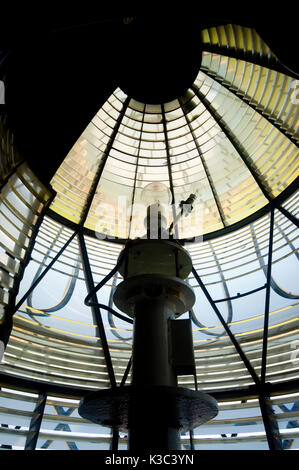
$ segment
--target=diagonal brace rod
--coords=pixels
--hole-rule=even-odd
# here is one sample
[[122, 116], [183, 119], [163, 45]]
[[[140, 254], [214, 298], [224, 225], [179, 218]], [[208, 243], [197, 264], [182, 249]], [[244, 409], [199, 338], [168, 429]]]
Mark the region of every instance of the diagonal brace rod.
[[235, 337], [229, 328], [227, 324], [223, 318], [219, 310], [215, 304], [208, 291], [204, 284], [200, 278], [194, 267], [193, 266], [192, 271], [194, 276], [205, 295], [221, 323], [236, 349], [253, 379], [256, 385], [260, 386], [260, 380], [254, 369], [251, 364]]
[[264, 385], [265, 381], [266, 372], [267, 352], [268, 331], [269, 319], [270, 292], [271, 284], [271, 273], [272, 263], [273, 243], [274, 221], [274, 209], [272, 206], [270, 214], [270, 222], [269, 245], [268, 257], [267, 270], [266, 293], [265, 305], [264, 320], [263, 348], [262, 351], [261, 376], [261, 381]]
[[[91, 298], [93, 303], [92, 307], [91, 305], [92, 312], [98, 327], [105, 360], [107, 368], [110, 381], [111, 387], [116, 387], [116, 381], [112, 362], [109, 348], [107, 340], [104, 326], [100, 310], [97, 305], [97, 296], [95, 292]], [[85, 278], [86, 286], [89, 293], [94, 289], [94, 283], [91, 269], [90, 265], [86, 246], [82, 230], [79, 230], [78, 234], [78, 238], [82, 261]]]
[[31, 293], [34, 290], [54, 264], [74, 238], [76, 234], [76, 232], [74, 232], [67, 242], [65, 244], [59, 251], [52, 260], [49, 264], [35, 281], [28, 290], [22, 297], [17, 304], [16, 304], [12, 313], [13, 314], [18, 310], [27, 298]]

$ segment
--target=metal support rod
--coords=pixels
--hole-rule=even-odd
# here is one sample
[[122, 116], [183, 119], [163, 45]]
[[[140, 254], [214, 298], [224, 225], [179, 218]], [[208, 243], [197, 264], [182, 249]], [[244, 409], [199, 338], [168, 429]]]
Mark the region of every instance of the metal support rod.
[[123, 104], [123, 107], [116, 121], [115, 127], [113, 129], [112, 133], [105, 149], [103, 158], [100, 163], [96, 173], [93, 180], [91, 187], [89, 191], [88, 196], [82, 211], [79, 224], [82, 228], [85, 222], [94, 197], [101, 177], [106, 163], [110, 153], [113, 144], [117, 134], [130, 99], [128, 96]]
[[[131, 337], [125, 337], [117, 332], [117, 329], [114, 322], [114, 317], [116, 313], [117, 313], [117, 317], [122, 319], [133, 324], [133, 322], [129, 317], [125, 318], [117, 312], [113, 309], [113, 297], [116, 287], [118, 274], [117, 271], [113, 277], [112, 285], [109, 297], [108, 306], [106, 306], [108, 321], [111, 328], [111, 332], [117, 339], [124, 340], [130, 340], [133, 338]], [[99, 304], [99, 308], [104, 308], [100, 306]], [[89, 305], [89, 301], [88, 304], [86, 305]]]
[[[113, 367], [108, 344], [101, 314], [99, 307], [96, 305], [98, 302], [96, 293], [94, 293], [91, 298], [92, 302], [91, 310], [99, 330], [99, 335], [100, 337], [109, 377], [110, 381], [111, 387], [116, 387], [116, 381]], [[79, 246], [81, 254], [83, 267], [85, 278], [86, 285], [88, 293], [95, 289], [91, 268], [84, 238], [82, 231], [83, 230], [79, 230], [78, 234], [78, 238]]]
[[259, 287], [243, 293], [242, 294], [238, 293], [237, 295], [228, 297], [225, 297], [221, 299], [214, 300], [215, 303], [225, 302], [229, 300], [239, 299], [240, 298], [251, 294], [257, 292], [266, 288], [266, 284], [264, 285]]
[[190, 450], [194, 450], [194, 444], [193, 440], [194, 438], [194, 434], [193, 429], [189, 431], [190, 445]]
[[227, 225], [221, 204], [219, 197], [214, 184], [210, 173], [204, 157], [201, 150], [196, 136], [192, 128], [190, 120], [187, 113], [184, 110], [184, 106], [179, 98], [179, 102], [188, 126], [188, 127], [193, 139], [196, 146], [197, 152], [200, 159], [211, 190], [215, 201], [218, 212], [222, 222], [223, 226], [226, 227]]
[[261, 178], [254, 166], [249, 156], [246, 151], [242, 146], [240, 142], [236, 143], [235, 139], [232, 137], [231, 132], [224, 124], [222, 119], [212, 105], [198, 88], [193, 85], [191, 88], [192, 90], [201, 101], [216, 122], [219, 126], [242, 160], [245, 165], [255, 180], [257, 184], [267, 200], [270, 201], [272, 200], [271, 189], [267, 184], [265, 180]]
[[[165, 140], [166, 152], [167, 160], [168, 174], [169, 178], [170, 190], [172, 198], [171, 204], [172, 208], [172, 212], [173, 220], [176, 220], [175, 199], [174, 189], [172, 177], [172, 174], [170, 158], [169, 144], [168, 140], [167, 129], [165, 114], [165, 108], [163, 104], [161, 105], [162, 109], [162, 121]], [[174, 227], [175, 234], [175, 238], [178, 239], [178, 229], [176, 224]]]
[[[254, 225], [255, 224], [250, 224], [249, 226], [251, 233], [252, 239], [256, 253], [257, 259], [266, 279], [267, 279], [267, 265], [264, 261], [259, 244], [258, 239], [255, 232]], [[271, 275], [271, 277], [270, 281], [271, 287], [275, 293], [285, 298], [292, 299], [298, 299], [299, 297], [298, 295], [290, 293], [285, 290], [279, 285], [275, 281]], [[267, 284], [266, 282], [265, 287], [266, 289]]]
[[13, 316], [5, 312], [3, 320], [1, 321], [0, 328], [0, 334], [1, 350], [0, 354], [2, 358], [4, 351], [9, 340], [10, 336], [13, 326]]
[[49, 264], [35, 281], [28, 290], [22, 297], [19, 301], [15, 306], [13, 310], [14, 314], [21, 306], [30, 294], [37, 286], [51, 268], [74, 238], [76, 234], [76, 232], [74, 232], [65, 244], [59, 251], [52, 260]]
[[142, 117], [140, 133], [140, 138], [138, 142], [138, 147], [137, 151], [135, 168], [134, 181], [132, 195], [131, 204], [131, 208], [129, 221], [128, 238], [129, 239], [130, 239], [132, 224], [133, 215], [134, 207], [135, 194], [136, 190], [136, 186], [138, 170], [139, 161], [141, 144], [142, 140], [141, 140], [144, 124], [145, 112], [146, 104], [144, 104]]
[[259, 396], [259, 402], [262, 416], [266, 434], [269, 448], [269, 450], [283, 450], [281, 437], [280, 436], [279, 429], [271, 403], [269, 397], [265, 395], [263, 391], [260, 391]]
[[[266, 286], [265, 305], [264, 320], [263, 343], [261, 369], [261, 386], [265, 385], [266, 372], [267, 356], [268, 331], [269, 319], [270, 292], [271, 286], [271, 274], [272, 262], [273, 244], [274, 222], [274, 208], [272, 205], [270, 215], [269, 242], [269, 246], [267, 268], [267, 279]], [[279, 428], [271, 404], [270, 398], [266, 396], [262, 388], [259, 392], [259, 402], [269, 447], [270, 450], [282, 450], [282, 443], [279, 432]]]
[[265, 382], [266, 371], [267, 355], [268, 328], [269, 322], [269, 310], [270, 300], [271, 278], [272, 259], [273, 247], [273, 243], [274, 221], [274, 209], [272, 206], [270, 214], [269, 244], [268, 258], [267, 269], [267, 277], [266, 286], [265, 305], [264, 320], [263, 343], [262, 355], [261, 370], [261, 381], [263, 385]]
[[[79, 271], [80, 260], [77, 259], [75, 266], [73, 268], [70, 281], [64, 292], [64, 294], [60, 301], [55, 306], [47, 308], [43, 308], [43, 313], [51, 313], [56, 312], [61, 309], [65, 307], [72, 295], [75, 287]], [[39, 276], [43, 269], [43, 265], [46, 264], [47, 260], [50, 256], [51, 252], [54, 251], [55, 246], [59, 240], [59, 238], [63, 232], [64, 228], [62, 225], [56, 236], [50, 245], [45, 253], [38, 269], [32, 281], [33, 284]], [[33, 292], [31, 292], [27, 298], [26, 305], [27, 303], [26, 312], [32, 319], [33, 317], [32, 313], [29, 307], [33, 307], [32, 298]], [[33, 316], [36, 317], [36, 311]]]
[[277, 205], [277, 209], [286, 217], [299, 228], [299, 221], [296, 217], [283, 207], [281, 205]]
[[224, 320], [221, 314], [203, 283], [193, 267], [192, 272], [207, 298], [235, 347], [257, 386], [259, 397], [261, 411], [267, 437], [269, 448], [271, 450], [275, 450], [280, 449], [280, 444], [279, 431], [271, 405], [270, 399], [265, 397], [261, 381], [249, 361], [233, 334]]
[[192, 90], [199, 98], [212, 116], [220, 127], [241, 158], [244, 163], [251, 174], [264, 195], [271, 205], [270, 208], [275, 207], [298, 227], [299, 227], [299, 222], [297, 218], [279, 204], [272, 196], [272, 192], [266, 181], [259, 175], [246, 152], [244, 148], [242, 147], [240, 142], [237, 144], [232, 136], [230, 132], [223, 123], [221, 118], [211, 104], [199, 90], [194, 86], [192, 86]]
[[110, 448], [111, 451], [117, 451], [118, 449], [119, 437], [119, 433], [117, 429], [112, 429], [112, 438]]
[[285, 241], [286, 245], [288, 245], [290, 249], [294, 255], [297, 259], [299, 262], [299, 255], [298, 251], [292, 242], [289, 237], [286, 233], [280, 226], [277, 222], [274, 222], [275, 227], [279, 232], [281, 236]]
[[192, 272], [199, 285], [207, 298], [209, 302], [232, 342], [240, 356], [249, 372], [254, 381], [258, 385], [260, 385], [260, 380], [258, 376], [252, 366], [242, 349], [232, 332], [230, 330], [228, 326], [214, 302], [209, 293], [207, 289], [194, 268], [193, 266]]
[[120, 387], [124, 386], [130, 371], [132, 363], [132, 355], [129, 360], [124, 374], [120, 384]]
[[45, 407], [47, 398], [46, 392], [41, 392], [38, 397], [38, 400], [31, 419], [25, 445], [24, 450], [35, 450], [39, 435], [40, 428], [43, 417]]
[[209, 244], [214, 260], [216, 264], [219, 275], [221, 279], [223, 289], [227, 299], [227, 306], [228, 312], [227, 323], [231, 322], [233, 318], [233, 307], [230, 299], [229, 298], [229, 292], [225, 277], [222, 271], [217, 255], [211, 242], [209, 242]]

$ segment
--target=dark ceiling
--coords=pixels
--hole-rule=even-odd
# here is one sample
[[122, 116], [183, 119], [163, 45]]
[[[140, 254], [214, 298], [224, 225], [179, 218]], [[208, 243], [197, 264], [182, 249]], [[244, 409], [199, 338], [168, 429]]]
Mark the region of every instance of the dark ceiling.
[[[252, 13], [251, 17], [243, 13], [224, 11], [206, 11], [199, 14], [193, 11], [187, 12], [172, 8], [171, 14], [158, 12], [114, 14], [110, 13], [98, 15], [94, 13], [45, 14], [38, 17], [8, 15], [2, 22], [0, 37], [0, 50], [10, 52], [3, 64], [2, 75], [6, 84], [6, 104], [10, 125], [14, 131], [20, 150], [33, 169], [44, 182], [49, 181], [59, 165], [81, 133], [114, 89], [118, 86], [142, 99], [155, 100], [156, 93], [160, 92], [159, 99], [167, 101], [190, 85], [200, 65], [199, 29], [217, 24], [232, 23], [254, 27], [282, 62], [295, 72], [299, 72], [296, 48], [296, 18], [291, 12], [272, 14], [270, 18], [266, 15]], [[159, 69], [159, 77], [151, 71]], [[150, 87], [155, 82], [157, 87]], [[175, 37], [171, 32], [176, 31]]]

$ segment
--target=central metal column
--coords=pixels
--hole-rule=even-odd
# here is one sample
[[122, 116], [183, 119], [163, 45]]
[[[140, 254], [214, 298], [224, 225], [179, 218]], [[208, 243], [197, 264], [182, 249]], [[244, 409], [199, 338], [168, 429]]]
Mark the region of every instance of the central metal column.
[[147, 399], [143, 391], [150, 391], [152, 387], [162, 386], [177, 387], [177, 378], [171, 363], [170, 352], [171, 348], [169, 331], [170, 327], [169, 320], [174, 317], [173, 311], [162, 302], [154, 299], [143, 302], [136, 305], [134, 324], [132, 376], [132, 385], [141, 391], [134, 396], [131, 408], [131, 419], [129, 437], [129, 450], [135, 450], [181, 450], [179, 430], [169, 425], [169, 417], [165, 411], [162, 399], [155, 400]]
[[174, 318], [174, 312], [160, 301], [154, 299], [141, 302], [136, 306], [134, 324], [133, 349], [132, 378], [132, 385], [140, 386], [153, 385], [177, 386], [177, 378], [171, 365], [169, 355], [170, 348], [169, 325], [168, 319]]
[[[171, 240], [136, 240], [128, 246], [126, 259], [119, 270], [124, 280], [117, 288], [114, 294], [115, 305], [134, 319], [131, 395], [130, 401], [128, 429], [130, 450], [146, 451], [181, 450], [180, 431], [183, 427], [182, 420], [183, 415], [187, 421], [192, 419], [189, 415], [192, 406], [199, 397], [190, 397], [185, 389], [177, 388], [177, 374], [173, 357], [176, 346], [171, 325], [177, 317], [191, 308], [195, 301], [194, 292], [184, 280], [191, 271], [192, 263], [189, 254], [179, 245]], [[200, 395], [201, 407], [206, 400]]]

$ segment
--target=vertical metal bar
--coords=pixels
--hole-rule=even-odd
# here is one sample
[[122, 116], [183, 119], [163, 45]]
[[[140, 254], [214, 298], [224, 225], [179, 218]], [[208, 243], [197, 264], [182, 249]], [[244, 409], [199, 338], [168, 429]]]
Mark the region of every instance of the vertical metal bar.
[[13, 316], [9, 314], [7, 314], [4, 310], [4, 317], [0, 324], [0, 347], [1, 345], [0, 352], [0, 362], [2, 358], [7, 344], [9, 340], [10, 336], [13, 326]]
[[264, 321], [263, 344], [262, 354], [261, 373], [261, 381], [263, 385], [265, 382], [266, 371], [267, 353], [268, 330], [269, 320], [270, 291], [271, 287], [271, 273], [272, 263], [273, 243], [274, 221], [274, 209], [272, 206], [270, 214], [269, 244], [268, 259], [267, 270], [266, 293], [265, 304]]
[[47, 398], [46, 392], [41, 392], [38, 397], [38, 400], [32, 416], [27, 436], [25, 445], [24, 450], [35, 450], [39, 435], [40, 428], [43, 417], [45, 407]]
[[[261, 369], [261, 386], [258, 388], [259, 392], [259, 402], [263, 421], [269, 447], [270, 450], [282, 450], [282, 443], [279, 432], [279, 428], [275, 416], [270, 399], [265, 391], [266, 366], [267, 360], [267, 348], [268, 334], [269, 314], [271, 279], [272, 256], [273, 250], [274, 220], [274, 205], [271, 205], [270, 219], [268, 253], [266, 284], [265, 305], [264, 320], [263, 343]], [[253, 232], [253, 240], [258, 255], [261, 256], [259, 251], [257, 242], [255, 240], [255, 236]], [[253, 227], [251, 227], [251, 231], [253, 231]]]
[[201, 162], [211, 190], [218, 210], [219, 215], [221, 219], [223, 226], [226, 227], [227, 225], [221, 204], [220, 200], [219, 198], [215, 187], [211, 176], [207, 165], [202, 153], [196, 137], [194, 133], [188, 116], [184, 109], [184, 107], [181, 101], [182, 100], [179, 100], [183, 113], [187, 123], [188, 127], [193, 139], [196, 146], [197, 152]]
[[275, 450], [280, 449], [281, 441], [279, 435], [279, 431], [270, 400], [265, 394], [263, 385], [260, 380], [242, 349], [233, 335], [213, 301], [210, 295], [194, 268], [193, 267], [192, 272], [206, 296], [220, 321], [231, 340], [253, 379], [258, 387], [259, 395], [259, 401], [264, 425], [269, 447], [270, 450]]
[[119, 437], [119, 433], [117, 429], [112, 429], [112, 438], [110, 448], [111, 451], [117, 451], [118, 449]]
[[219, 126], [242, 160], [245, 165], [255, 180], [257, 184], [267, 200], [270, 201], [272, 200], [271, 192], [271, 188], [267, 184], [265, 180], [261, 178], [254, 166], [251, 162], [249, 156], [243, 147], [242, 147], [240, 142], [236, 143], [227, 127], [223, 124], [221, 116], [219, 116], [217, 112], [203, 94], [193, 85], [191, 88], [201, 101], [216, 122]]
[[[195, 365], [193, 379], [194, 377], [194, 385], [196, 392], [198, 389], [197, 373], [196, 371], [196, 363]], [[188, 313], [189, 320], [191, 325], [192, 325], [192, 317], [193, 309], [191, 312], [191, 309]], [[189, 284], [188, 280], [185, 281]]]
[[194, 450], [194, 441], [193, 443], [194, 434], [193, 429], [189, 431], [190, 445], [190, 450]]
[[242, 349], [232, 332], [230, 330], [228, 326], [214, 302], [209, 293], [207, 289], [194, 268], [193, 266], [192, 272], [199, 285], [207, 298], [209, 302], [232, 342], [240, 356], [249, 372], [253, 379], [258, 386], [260, 384], [260, 380], [258, 376], [252, 366]]
[[[167, 130], [165, 114], [165, 109], [164, 104], [161, 105], [162, 113], [162, 121], [165, 140], [166, 151], [167, 161], [168, 172], [170, 188], [171, 195], [172, 199], [171, 204], [172, 205], [173, 221], [176, 221], [175, 198], [174, 189], [172, 176], [172, 172], [170, 158], [169, 144], [168, 141]], [[177, 225], [174, 225], [175, 234], [175, 238], [178, 239], [178, 230]]]
[[104, 152], [104, 156], [100, 163], [96, 173], [93, 180], [91, 188], [90, 188], [86, 202], [82, 210], [79, 225], [83, 226], [85, 222], [94, 197], [101, 177], [112, 147], [122, 121], [124, 115], [129, 103], [130, 99], [131, 98], [127, 97], [123, 104], [123, 107], [116, 121], [116, 123], [111, 135]]
[[142, 120], [140, 132], [140, 138], [138, 144], [137, 154], [136, 159], [136, 163], [134, 179], [134, 183], [132, 195], [131, 207], [131, 211], [129, 221], [128, 240], [130, 237], [131, 233], [131, 229], [133, 214], [133, 208], [135, 196], [138, 167], [140, 153], [141, 143], [142, 134], [143, 130], [145, 113], [145, 109], [146, 105], [144, 104]]
[[[98, 327], [100, 337], [109, 377], [110, 381], [111, 387], [116, 387], [116, 381], [113, 367], [109, 349], [106, 336], [105, 330], [100, 310], [96, 305], [90, 307], [94, 318]], [[83, 268], [85, 277], [85, 281], [88, 293], [94, 289], [94, 283], [87, 250], [82, 230], [79, 230], [78, 235], [79, 246], [82, 259]], [[92, 304], [97, 304], [98, 302], [96, 293], [91, 296]]]
[[260, 391], [259, 396], [259, 402], [263, 420], [266, 434], [269, 448], [269, 450], [283, 450], [282, 441], [280, 436], [279, 429], [275, 416], [271, 403], [270, 398], [262, 391]]

